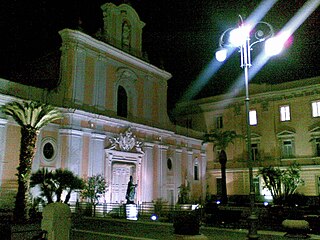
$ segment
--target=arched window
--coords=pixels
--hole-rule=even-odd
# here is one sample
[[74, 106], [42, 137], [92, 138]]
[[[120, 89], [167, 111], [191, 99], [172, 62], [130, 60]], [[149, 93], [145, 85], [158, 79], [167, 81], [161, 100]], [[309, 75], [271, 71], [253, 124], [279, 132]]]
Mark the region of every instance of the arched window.
[[171, 158], [168, 158], [167, 161], [167, 168], [170, 170], [172, 170], [172, 162]]
[[121, 117], [127, 118], [128, 112], [128, 99], [126, 91], [122, 86], [120, 86], [118, 87], [117, 102], [117, 115]]

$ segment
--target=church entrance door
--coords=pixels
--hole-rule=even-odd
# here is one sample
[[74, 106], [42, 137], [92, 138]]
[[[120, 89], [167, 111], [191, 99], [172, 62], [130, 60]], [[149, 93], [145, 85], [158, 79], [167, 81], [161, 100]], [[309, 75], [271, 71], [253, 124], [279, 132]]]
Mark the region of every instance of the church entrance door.
[[127, 164], [119, 164], [115, 163], [116, 164], [113, 164], [112, 173], [112, 177], [111, 198], [111, 202], [114, 203], [125, 203], [126, 201], [126, 197], [125, 199], [127, 187], [130, 177], [130, 175], [133, 175], [133, 165]]

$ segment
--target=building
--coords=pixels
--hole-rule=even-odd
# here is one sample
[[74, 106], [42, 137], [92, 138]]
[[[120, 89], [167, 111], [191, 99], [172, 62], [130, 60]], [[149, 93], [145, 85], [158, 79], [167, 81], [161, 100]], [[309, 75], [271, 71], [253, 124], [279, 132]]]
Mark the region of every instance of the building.
[[[251, 147], [253, 162], [253, 172], [256, 194], [268, 196], [268, 192], [263, 188], [263, 180], [257, 176], [258, 169], [262, 167], [277, 166], [284, 168], [295, 161], [301, 168], [301, 176], [305, 182], [304, 186], [298, 187], [298, 192], [311, 197], [319, 196], [320, 188], [320, 77], [313, 78], [272, 85], [266, 84], [250, 84], [250, 110]], [[244, 91], [236, 96], [232, 96], [232, 93], [181, 103], [178, 108], [179, 112], [176, 117], [177, 123], [201, 131], [209, 131], [214, 129], [233, 130], [244, 137], [236, 139], [234, 145], [230, 144], [227, 149], [228, 162], [227, 167], [227, 187], [228, 195], [248, 195], [250, 189], [247, 159], [246, 128], [246, 116]], [[215, 195], [219, 195], [221, 179], [220, 168], [217, 153], [219, 149], [212, 150], [212, 145], [207, 145], [207, 173], [209, 192]]]
[[[142, 31], [145, 23], [140, 20], [138, 14], [131, 6], [124, 4], [117, 6], [109, 2], [101, 6], [103, 13], [104, 28], [95, 36], [90, 36], [79, 30], [64, 29], [59, 32], [62, 40], [60, 66], [60, 81], [55, 89], [42, 89], [20, 84], [0, 78], [0, 104], [23, 99], [40, 101], [59, 107], [64, 113], [64, 119], [42, 129], [39, 135], [36, 154], [33, 164], [33, 171], [42, 168], [54, 169], [61, 168], [68, 168], [81, 177], [85, 178], [101, 173], [106, 179], [109, 187], [104, 199], [105, 202], [118, 203], [124, 202], [127, 185], [130, 175], [138, 185], [135, 203], [149, 202], [160, 199], [174, 205], [178, 201], [179, 187], [187, 185], [190, 189], [190, 199], [197, 201], [204, 198], [206, 189], [206, 158], [205, 149], [201, 141], [201, 133], [189, 131], [187, 136], [185, 130], [171, 123], [167, 114], [167, 80], [171, 78], [171, 74], [152, 65], [143, 59], [142, 46]], [[0, 180], [1, 198], [10, 202], [17, 186], [15, 173], [19, 157], [20, 129], [16, 123], [2, 114], [0, 118]]]

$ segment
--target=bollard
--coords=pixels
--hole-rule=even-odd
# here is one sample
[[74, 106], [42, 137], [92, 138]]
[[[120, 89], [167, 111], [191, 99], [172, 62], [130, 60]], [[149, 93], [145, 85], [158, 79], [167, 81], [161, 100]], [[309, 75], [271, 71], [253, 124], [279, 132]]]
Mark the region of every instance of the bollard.
[[47, 236], [48, 240], [69, 240], [70, 235], [71, 223], [71, 212], [69, 207], [67, 204], [56, 202], [58, 203], [53, 203], [49, 204], [43, 209], [41, 225], [41, 229], [47, 232]]

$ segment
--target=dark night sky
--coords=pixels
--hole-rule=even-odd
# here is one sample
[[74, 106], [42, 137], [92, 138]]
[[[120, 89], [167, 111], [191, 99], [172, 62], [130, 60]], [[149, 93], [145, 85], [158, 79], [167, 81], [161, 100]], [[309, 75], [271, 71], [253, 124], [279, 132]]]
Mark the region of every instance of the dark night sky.
[[[157, 66], [162, 66], [174, 76], [168, 83], [169, 109], [173, 107], [191, 83], [195, 81], [201, 72], [214, 56], [221, 33], [228, 28], [236, 25], [238, 21], [238, 14], [247, 17], [261, 1], [238, 0], [201, 0], [131, 0], [131, 4], [137, 11], [141, 20], [145, 22], [143, 48], [148, 54], [151, 63]], [[117, 4], [124, 1], [78, 0], [28, 0], [2, 0], [0, 4], [1, 52], [0, 77], [14, 80], [18, 69], [25, 69], [33, 63], [41, 63], [41, 57], [46, 56], [58, 51], [61, 42], [58, 31], [64, 28], [76, 28], [80, 16], [85, 31], [90, 34], [95, 33], [102, 24], [102, 13], [100, 7], [103, 3], [112, 2]], [[320, 75], [319, 61], [320, 57], [319, 41], [320, 12], [318, 8], [294, 34], [293, 44], [279, 56], [273, 58], [252, 81], [276, 83]], [[234, 54], [225, 66], [213, 76], [209, 78], [207, 83], [197, 97], [202, 97], [226, 92], [242, 71], [239, 64], [239, 54]], [[278, 1], [263, 20], [273, 25], [276, 32], [283, 26], [306, 1], [289, 0], [291, 1]], [[43, 86], [43, 82], [34, 82], [31, 84]]]

